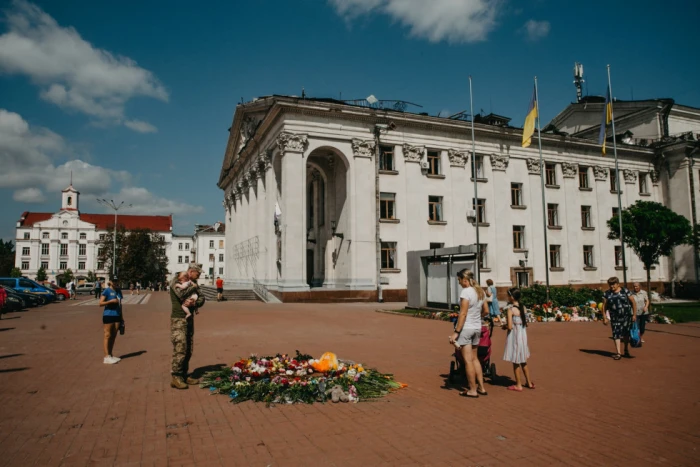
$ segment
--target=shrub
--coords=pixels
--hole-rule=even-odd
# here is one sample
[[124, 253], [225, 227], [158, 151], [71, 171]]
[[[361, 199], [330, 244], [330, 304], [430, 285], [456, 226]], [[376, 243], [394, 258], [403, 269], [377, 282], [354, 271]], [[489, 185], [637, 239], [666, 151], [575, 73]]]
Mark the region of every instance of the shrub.
[[[550, 286], [550, 300], [554, 307], [561, 306], [576, 306], [583, 305], [592, 300], [598, 303], [602, 301], [603, 293], [601, 290], [588, 288], [575, 289], [570, 286]], [[521, 302], [527, 307], [531, 307], [535, 305], [544, 304], [546, 301], [546, 286], [539, 284], [535, 284], [530, 287], [522, 289]]]

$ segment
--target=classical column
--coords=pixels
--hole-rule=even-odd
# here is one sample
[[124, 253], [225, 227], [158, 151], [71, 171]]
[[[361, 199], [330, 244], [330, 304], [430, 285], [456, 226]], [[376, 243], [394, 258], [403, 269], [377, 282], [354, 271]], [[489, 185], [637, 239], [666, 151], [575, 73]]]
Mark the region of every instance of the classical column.
[[308, 146], [308, 135], [283, 132], [277, 137], [277, 143], [281, 154], [282, 200], [282, 243], [281, 276], [279, 283], [280, 292], [299, 291], [308, 291], [309, 287], [306, 281], [306, 217], [305, 213], [306, 199], [306, 166], [303, 154]]

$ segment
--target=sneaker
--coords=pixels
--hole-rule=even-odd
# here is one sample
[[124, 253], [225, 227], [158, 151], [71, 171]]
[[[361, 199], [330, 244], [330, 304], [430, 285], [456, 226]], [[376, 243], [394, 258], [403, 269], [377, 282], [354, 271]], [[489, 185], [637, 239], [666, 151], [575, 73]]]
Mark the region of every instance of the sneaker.
[[114, 360], [115, 360], [115, 363], [120, 361], [121, 359], [121, 358], [113, 356], [109, 356]]
[[106, 357], [104, 357], [103, 363], [106, 364], [115, 364], [119, 362], [119, 359], [115, 359], [114, 357], [108, 356]]

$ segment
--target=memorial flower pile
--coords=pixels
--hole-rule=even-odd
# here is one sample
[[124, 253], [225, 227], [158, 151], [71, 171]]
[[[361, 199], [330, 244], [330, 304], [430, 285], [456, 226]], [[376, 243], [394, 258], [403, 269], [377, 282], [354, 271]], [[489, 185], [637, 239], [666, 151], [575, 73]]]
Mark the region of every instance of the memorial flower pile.
[[252, 356], [247, 359], [242, 359], [225, 368], [205, 374], [201, 382], [200, 387], [209, 389], [212, 394], [226, 394], [235, 403], [247, 401], [264, 402], [268, 405], [276, 403], [305, 403], [324, 402], [330, 398], [333, 391], [342, 391], [354, 402], [382, 397], [407, 385], [396, 382], [391, 374], [384, 374], [356, 363], [337, 359], [336, 355], [328, 352], [318, 359], [298, 352], [294, 357], [282, 354], [265, 357]]

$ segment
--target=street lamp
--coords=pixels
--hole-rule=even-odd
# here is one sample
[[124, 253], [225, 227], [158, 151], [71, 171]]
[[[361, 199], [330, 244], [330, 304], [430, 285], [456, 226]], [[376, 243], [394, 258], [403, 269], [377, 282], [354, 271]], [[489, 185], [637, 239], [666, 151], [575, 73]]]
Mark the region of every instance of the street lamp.
[[114, 222], [113, 245], [114, 245], [112, 267], [112, 279], [114, 279], [116, 275], [116, 242], [117, 220], [117, 216], [119, 209], [132, 207], [132, 204], [125, 205], [123, 201], [117, 205], [113, 200], [97, 199], [99, 203], [113, 210], [114, 210]]

